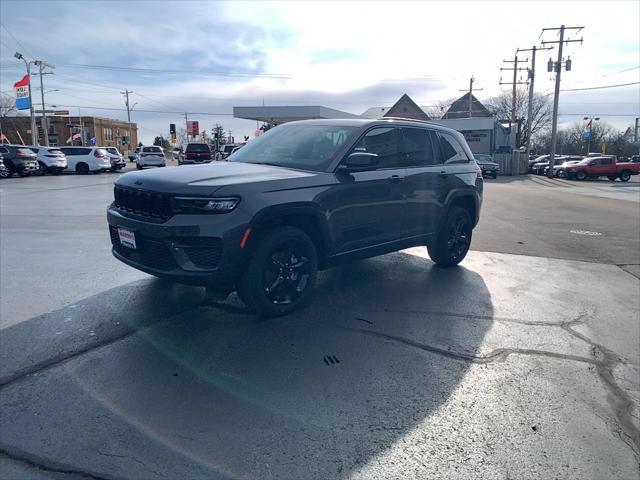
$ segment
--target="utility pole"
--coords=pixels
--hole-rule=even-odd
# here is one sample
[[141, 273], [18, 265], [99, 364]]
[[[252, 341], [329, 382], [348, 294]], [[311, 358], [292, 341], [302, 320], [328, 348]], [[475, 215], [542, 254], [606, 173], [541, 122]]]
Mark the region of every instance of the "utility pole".
[[39, 67], [40, 83], [42, 106], [42, 120], [41, 120], [43, 132], [43, 140], [45, 146], [49, 146], [48, 129], [47, 120], [45, 110], [44, 92], [43, 79], [43, 68], [50, 68], [52, 69], [56, 67], [46, 62], [47, 61], [37, 60], [33, 63]]
[[[473, 84], [475, 80], [474, 76], [470, 77], [469, 90], [468, 89], [469, 95], [469, 110], [468, 115], [469, 113], [469, 118], [472, 118], [473, 98]], [[480, 91], [484, 90], [481, 87], [480, 89], [476, 89], [476, 91]], [[466, 90], [458, 90], [461, 91], [468, 91]]]
[[517, 49], [516, 53], [523, 51], [532, 51], [531, 66], [528, 72], [529, 84], [529, 89], [527, 121], [527, 130], [526, 153], [527, 160], [529, 159], [531, 143], [531, 133], [532, 119], [533, 101], [534, 87], [535, 73], [536, 51], [539, 50], [550, 50], [554, 47], [536, 47], [535, 45], [530, 49]]
[[552, 142], [549, 163], [548, 174], [549, 178], [553, 178], [554, 174], [555, 155], [557, 135], [557, 122], [559, 98], [561, 75], [562, 65], [564, 61], [567, 71], [571, 71], [571, 59], [563, 61], [562, 52], [565, 43], [580, 42], [582, 45], [583, 39], [575, 40], [565, 40], [564, 35], [566, 30], [577, 30], [576, 34], [585, 27], [566, 27], [562, 25], [558, 28], [542, 28], [542, 35], [546, 31], [555, 30], [559, 30], [559, 41], [542, 41], [542, 45], [551, 44], [559, 44], [558, 57], [555, 63], [550, 59], [548, 63], [548, 71], [555, 70], [556, 74], [555, 85], [552, 123]]
[[135, 92], [130, 91], [127, 89], [125, 89], [125, 92], [119, 92], [124, 95], [125, 95], [125, 103], [127, 111], [128, 127], [128, 142], [127, 155], [131, 149], [132, 133], [131, 129], [130, 110], [129, 94], [133, 93]]
[[517, 95], [516, 85], [521, 84], [525, 84], [528, 82], [519, 82], [517, 78], [517, 71], [527, 70], [527, 68], [518, 68], [518, 62], [528, 62], [528, 59], [522, 60], [518, 59], [517, 50], [513, 60], [503, 60], [504, 63], [513, 63], [513, 68], [500, 68], [501, 71], [507, 70], [505, 71], [513, 70], [513, 82], [499, 82], [499, 85], [508, 84], [512, 84], [512, 103], [510, 123], [516, 123], [516, 93]]

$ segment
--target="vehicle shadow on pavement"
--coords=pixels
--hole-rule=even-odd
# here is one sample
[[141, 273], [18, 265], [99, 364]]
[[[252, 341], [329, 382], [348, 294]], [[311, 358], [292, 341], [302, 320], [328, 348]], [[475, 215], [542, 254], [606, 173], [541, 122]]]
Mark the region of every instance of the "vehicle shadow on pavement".
[[[78, 471], [118, 478], [213, 478], [226, 476], [247, 478], [345, 478], [357, 472], [362, 467], [376, 461], [409, 432], [421, 426], [452, 395], [471, 364], [457, 357], [477, 354], [492, 323], [493, 309], [489, 291], [480, 275], [466, 268], [438, 269], [428, 259], [409, 253], [398, 253], [339, 267], [321, 274], [312, 304], [302, 311], [276, 319], [262, 319], [234, 307], [234, 299], [222, 306], [203, 304], [180, 313], [111, 344], [78, 357], [34, 380], [43, 390], [54, 389], [57, 393], [33, 395], [17, 417], [5, 422], [2, 443], [73, 468]], [[28, 428], [33, 415], [39, 416], [40, 429]], [[423, 438], [440, 449], [443, 439]], [[28, 438], [17, 432], [32, 431]]]

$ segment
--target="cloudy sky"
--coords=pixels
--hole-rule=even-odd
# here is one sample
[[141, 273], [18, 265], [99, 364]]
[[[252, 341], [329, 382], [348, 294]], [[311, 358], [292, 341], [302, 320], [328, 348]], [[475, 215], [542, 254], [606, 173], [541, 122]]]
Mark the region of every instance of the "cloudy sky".
[[[87, 115], [126, 119], [122, 90], [132, 90], [132, 121], [138, 122], [141, 141], [150, 142], [156, 134], [167, 134], [169, 123], [183, 124], [185, 111], [208, 130], [217, 122], [232, 130], [237, 139], [256, 130], [254, 122], [232, 118], [233, 105], [322, 105], [358, 114], [373, 106], [391, 106], [405, 91], [421, 105], [431, 105], [463, 94], [472, 74], [481, 100], [510, 87], [499, 85], [504, 59], [512, 59], [516, 49], [540, 45], [541, 40], [557, 40], [556, 32], [541, 33], [542, 27], [585, 26], [581, 33], [570, 32], [570, 38], [584, 37], [584, 44], [570, 43], [564, 56], [572, 56], [573, 70], [562, 74], [564, 91], [560, 97], [560, 123], [571, 124], [587, 116], [598, 116], [620, 129], [632, 124], [640, 109], [640, 1], [565, 2], [287, 2], [277, 3], [257, 2], [81, 1], [1, 1], [0, 11], [0, 92], [11, 95], [13, 83], [24, 75], [24, 64], [12, 57], [15, 51], [57, 65], [53, 75], [45, 76], [45, 90], [47, 103]], [[546, 72], [546, 62], [556, 51], [539, 53], [535, 91], [552, 94], [554, 77]], [[590, 88], [629, 83], [634, 85], [599, 89]], [[510, 72], [504, 72], [502, 82], [511, 80]]]

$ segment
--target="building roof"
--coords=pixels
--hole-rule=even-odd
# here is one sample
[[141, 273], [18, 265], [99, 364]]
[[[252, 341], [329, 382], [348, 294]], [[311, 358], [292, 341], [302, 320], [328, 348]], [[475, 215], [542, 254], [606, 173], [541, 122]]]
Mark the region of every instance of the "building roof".
[[[444, 113], [443, 119], [469, 118], [472, 117], [491, 117], [492, 115], [480, 101], [468, 91], [466, 94], [454, 101], [445, 114]], [[469, 98], [470, 94], [472, 100], [471, 115], [469, 111]]]
[[392, 117], [405, 118], [428, 121], [430, 118], [406, 93], [384, 114], [384, 117]]
[[383, 117], [385, 114], [390, 108], [391, 107], [385, 107], [379, 106], [381, 107], [372, 107], [368, 109], [360, 115], [361, 117], [373, 119], [377, 119]]

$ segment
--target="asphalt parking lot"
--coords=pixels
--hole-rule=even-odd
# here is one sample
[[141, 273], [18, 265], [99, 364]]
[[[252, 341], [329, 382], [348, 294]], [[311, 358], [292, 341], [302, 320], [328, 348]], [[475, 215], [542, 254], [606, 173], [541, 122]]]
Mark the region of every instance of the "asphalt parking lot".
[[573, 182], [535, 177], [502, 178], [485, 183], [485, 203], [469, 256], [458, 269], [436, 269], [420, 247], [322, 272], [312, 305], [290, 316], [267, 320], [248, 314], [234, 294], [223, 304], [206, 299], [203, 289], [167, 284], [124, 266], [112, 258], [104, 213], [116, 174], [10, 179], [0, 183], [1, 270], [0, 391], [0, 470], [5, 478], [562, 478], [638, 478], [640, 453], [640, 182]]

